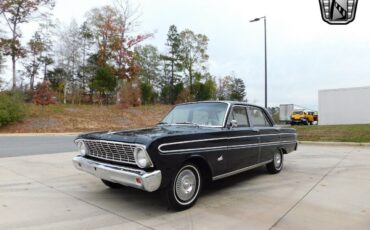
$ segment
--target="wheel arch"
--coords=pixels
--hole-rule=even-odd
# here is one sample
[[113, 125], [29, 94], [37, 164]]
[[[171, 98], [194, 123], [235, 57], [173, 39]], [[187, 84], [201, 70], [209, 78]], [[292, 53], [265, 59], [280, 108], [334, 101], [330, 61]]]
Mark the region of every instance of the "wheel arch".
[[287, 150], [283, 147], [279, 147], [279, 149], [278, 147], [279, 151], [283, 154], [288, 154]]
[[207, 181], [211, 180], [213, 174], [213, 170], [209, 163], [208, 162], [203, 156], [197, 155], [192, 155], [182, 164], [191, 163], [192, 163], [196, 165], [199, 169], [203, 178]]

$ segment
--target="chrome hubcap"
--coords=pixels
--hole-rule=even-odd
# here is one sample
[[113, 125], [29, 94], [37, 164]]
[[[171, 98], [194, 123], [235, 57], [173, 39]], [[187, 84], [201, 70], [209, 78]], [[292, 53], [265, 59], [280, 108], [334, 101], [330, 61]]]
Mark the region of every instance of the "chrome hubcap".
[[176, 182], [176, 194], [179, 199], [183, 201], [187, 201], [191, 199], [194, 195], [196, 191], [197, 183], [195, 174], [191, 170], [187, 169], [184, 169], [178, 176]]
[[280, 153], [275, 153], [275, 159], [274, 160], [275, 168], [280, 168], [282, 162], [281, 155]]
[[276, 153], [274, 158], [274, 162], [275, 168], [280, 168], [282, 162], [282, 158], [280, 153]]

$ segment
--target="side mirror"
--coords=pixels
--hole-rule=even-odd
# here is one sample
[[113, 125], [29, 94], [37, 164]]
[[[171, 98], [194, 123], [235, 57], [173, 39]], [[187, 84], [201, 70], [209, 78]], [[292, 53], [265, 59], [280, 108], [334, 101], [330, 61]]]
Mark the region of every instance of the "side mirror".
[[238, 124], [236, 120], [231, 120], [230, 125], [231, 128], [235, 128], [238, 127]]

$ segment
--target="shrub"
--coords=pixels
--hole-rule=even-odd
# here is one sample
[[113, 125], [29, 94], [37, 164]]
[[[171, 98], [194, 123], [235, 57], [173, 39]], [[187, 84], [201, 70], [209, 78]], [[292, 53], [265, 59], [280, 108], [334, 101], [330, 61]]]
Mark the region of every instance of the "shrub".
[[191, 94], [189, 89], [186, 88], [184, 89], [179, 93], [177, 97], [176, 104], [180, 103], [184, 103], [194, 101], [194, 97]]
[[23, 95], [19, 93], [8, 93], [2, 92], [4, 93], [0, 93], [0, 126], [3, 126], [10, 123], [22, 120], [24, 118], [25, 114], [25, 106], [23, 98]]
[[115, 89], [117, 85], [118, 82], [116, 77], [115, 76], [115, 72], [113, 68], [113, 67], [107, 65], [98, 69], [96, 74], [91, 80], [91, 82], [90, 87], [94, 90], [100, 93], [100, 104], [103, 104], [104, 101], [107, 105], [109, 101], [109, 97]]
[[120, 99], [119, 101], [120, 107], [124, 108], [140, 106], [141, 104], [141, 91], [140, 82], [136, 79], [129, 81], [126, 80], [124, 81], [120, 91]]
[[51, 104], [55, 104], [54, 100], [53, 99], [53, 94], [51, 90], [50, 90], [47, 82], [45, 81], [38, 86], [38, 87], [34, 95], [33, 96], [33, 103], [37, 105], [41, 105], [43, 106]]
[[[181, 82], [173, 86], [173, 91], [171, 94], [171, 88], [169, 84], [163, 86], [161, 90], [160, 98], [163, 103], [169, 104], [173, 104], [176, 102], [180, 94], [184, 89], [184, 84]], [[181, 97], [180, 99], [182, 100], [182, 96], [179, 97]]]
[[202, 101], [214, 99], [216, 98], [216, 94], [217, 86], [215, 82], [214, 82], [212, 78], [205, 80], [205, 83], [198, 82], [194, 83], [193, 88], [193, 95], [197, 101]]
[[141, 91], [141, 99], [143, 104], [147, 104], [154, 103], [156, 95], [156, 94], [154, 90], [152, 85], [148, 83], [143, 82], [142, 81], [140, 85]]

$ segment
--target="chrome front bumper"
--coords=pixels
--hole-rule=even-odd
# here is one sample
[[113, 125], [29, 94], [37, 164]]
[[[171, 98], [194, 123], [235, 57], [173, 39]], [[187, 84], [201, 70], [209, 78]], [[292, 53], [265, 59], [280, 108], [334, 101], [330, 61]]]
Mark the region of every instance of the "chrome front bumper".
[[127, 186], [132, 187], [150, 192], [156, 191], [160, 186], [162, 178], [161, 171], [157, 170], [149, 173], [143, 170], [119, 166], [103, 163], [98, 162], [85, 158], [81, 156], [77, 156], [73, 158], [73, 162], [75, 167], [80, 170], [91, 174], [99, 178]]

